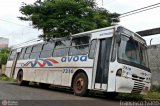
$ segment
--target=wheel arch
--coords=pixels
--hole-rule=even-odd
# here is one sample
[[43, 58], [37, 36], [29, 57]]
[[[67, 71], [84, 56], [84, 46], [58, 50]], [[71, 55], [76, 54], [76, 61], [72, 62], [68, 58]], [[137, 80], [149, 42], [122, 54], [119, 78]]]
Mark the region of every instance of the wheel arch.
[[87, 79], [87, 82], [89, 80], [88, 77], [87, 73], [82, 69], [79, 69], [73, 74], [71, 82], [71, 86], [73, 89], [73, 83], [76, 76], [77, 75], [80, 73], [84, 73], [86, 75]]
[[20, 68], [17, 73], [16, 78], [17, 80], [19, 72], [23, 71], [22, 72], [24, 71], [22, 70], [24, 69]]

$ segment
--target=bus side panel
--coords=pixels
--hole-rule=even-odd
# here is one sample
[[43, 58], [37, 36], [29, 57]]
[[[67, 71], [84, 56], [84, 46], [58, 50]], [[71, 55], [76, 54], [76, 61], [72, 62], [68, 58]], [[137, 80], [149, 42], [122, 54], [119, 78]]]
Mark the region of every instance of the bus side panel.
[[24, 80], [31, 81], [35, 81], [35, 70], [32, 68], [22, 68], [23, 72], [23, 76]]
[[6, 65], [5, 75], [8, 77], [11, 77], [11, 72], [13, 61], [8, 61]]
[[15, 71], [15, 77], [13, 78], [17, 78], [18, 73], [20, 70], [21, 68], [23, 72], [23, 79], [29, 81], [35, 81], [35, 70], [38, 68], [26, 67], [25, 68], [25, 64], [29, 61], [33, 61], [31, 60], [18, 60], [17, 63]]
[[33, 81], [45, 83], [47, 82], [47, 70], [44, 68], [34, 68], [33, 71], [34, 69], [35, 80]]
[[58, 85], [62, 84], [61, 83], [61, 70], [56, 68], [49, 68], [45, 70], [48, 71], [47, 83]]
[[61, 69], [59, 68], [39, 68], [35, 70], [35, 81], [37, 82], [46, 83], [58, 85], [61, 85]]
[[70, 83], [70, 74], [74, 73], [73, 72], [73, 69], [71, 68], [63, 68], [61, 69], [62, 73], [62, 77], [61, 75], [62, 80], [61, 78], [62, 84], [64, 86], [70, 86], [69, 81]]
[[[15, 74], [15, 78], [16, 78], [19, 70], [22, 69], [23, 71], [23, 79], [28, 81], [32, 81], [46, 83], [58, 85], [69, 86], [71, 86], [72, 78], [75, 72], [79, 69], [81, 69], [85, 71], [87, 75], [89, 81], [88, 82], [89, 85], [88, 86], [89, 90], [91, 87], [92, 78], [92, 74], [93, 60], [91, 59], [87, 59], [89, 58], [85, 55], [81, 56], [71, 56], [54, 58], [52, 57], [45, 59], [40, 59], [20, 60], [17, 62]], [[46, 61], [50, 61], [48, 63], [48, 65]]]
[[[119, 67], [120, 67], [117, 62], [113, 62], [109, 64], [111, 65], [110, 66], [108, 76], [108, 90], [106, 91], [110, 92], [114, 92], [116, 89], [116, 73]], [[110, 72], [113, 71], [113, 73]]]

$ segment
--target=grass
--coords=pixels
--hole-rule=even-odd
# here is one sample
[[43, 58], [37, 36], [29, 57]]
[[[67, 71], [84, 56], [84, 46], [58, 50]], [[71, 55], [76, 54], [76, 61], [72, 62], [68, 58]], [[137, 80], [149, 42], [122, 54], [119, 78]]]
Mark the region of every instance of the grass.
[[0, 80], [3, 81], [7, 81], [14, 82], [17, 81], [11, 78], [9, 78], [4, 75], [0, 75]]
[[118, 100], [122, 100], [127, 101], [134, 100], [135, 101], [144, 100], [144, 99], [143, 95], [137, 94], [130, 94], [120, 93], [117, 97]]
[[152, 88], [148, 93], [147, 95], [144, 95], [144, 98], [147, 99], [151, 99], [160, 100], [160, 86], [152, 86]]
[[138, 100], [136, 101], [141, 100], [160, 100], [160, 86], [158, 87], [152, 86], [152, 88], [146, 95], [134, 94], [128, 94], [120, 93], [117, 98], [120, 100], [136, 100], [134, 101]]
[[144, 95], [144, 99], [149, 100], [160, 100], [160, 91], [150, 91], [150, 93], [149, 91], [147, 95]]

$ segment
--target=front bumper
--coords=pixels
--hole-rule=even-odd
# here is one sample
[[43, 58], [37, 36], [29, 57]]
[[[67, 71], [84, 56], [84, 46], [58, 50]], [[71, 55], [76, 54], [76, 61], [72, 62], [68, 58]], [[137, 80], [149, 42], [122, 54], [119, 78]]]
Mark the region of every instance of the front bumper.
[[145, 94], [150, 90], [151, 83], [146, 82], [142, 81], [134, 80], [130, 78], [120, 77], [116, 77], [116, 92], [128, 93], [132, 93]]

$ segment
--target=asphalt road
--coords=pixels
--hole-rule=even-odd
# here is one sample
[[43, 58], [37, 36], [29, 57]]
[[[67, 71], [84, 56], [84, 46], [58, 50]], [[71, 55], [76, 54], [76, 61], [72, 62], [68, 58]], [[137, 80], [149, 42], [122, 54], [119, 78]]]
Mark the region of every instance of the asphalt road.
[[86, 97], [83, 97], [75, 96], [71, 90], [63, 89], [52, 88], [46, 89], [42, 89], [37, 86], [19, 86], [14, 83], [12, 83], [4, 81], [0, 81], [0, 100], [3, 100], [1, 101], [0, 102], [0, 106], [2, 105], [3, 106], [1, 102], [5, 100], [7, 100], [10, 105], [27, 106], [69, 106], [67, 105], [72, 106], [120, 106], [120, 102], [116, 100], [111, 100], [106, 98], [102, 96], [96, 96], [92, 94]]

